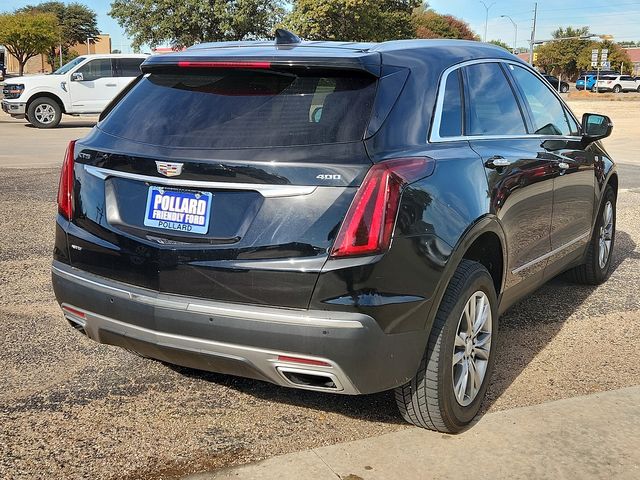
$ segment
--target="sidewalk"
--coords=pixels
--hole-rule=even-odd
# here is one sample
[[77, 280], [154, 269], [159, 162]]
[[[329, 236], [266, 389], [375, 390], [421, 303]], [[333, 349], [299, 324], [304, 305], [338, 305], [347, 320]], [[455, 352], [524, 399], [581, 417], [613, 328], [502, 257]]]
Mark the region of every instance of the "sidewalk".
[[628, 388], [485, 415], [476, 425], [463, 434], [452, 436], [411, 428], [387, 435], [285, 455], [241, 467], [187, 476], [185, 480], [221, 480], [225, 479], [260, 480], [337, 480], [366, 480], [470, 478], [477, 479], [525, 478], [536, 479], [640, 479], [640, 386]]

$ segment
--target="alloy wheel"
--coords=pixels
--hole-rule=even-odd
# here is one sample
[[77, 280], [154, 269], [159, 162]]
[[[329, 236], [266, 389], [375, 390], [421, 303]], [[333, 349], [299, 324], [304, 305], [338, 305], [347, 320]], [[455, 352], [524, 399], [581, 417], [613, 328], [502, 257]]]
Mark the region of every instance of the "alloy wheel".
[[599, 265], [601, 269], [604, 269], [608, 261], [611, 252], [611, 248], [613, 233], [613, 207], [611, 201], [607, 201], [604, 207], [602, 215], [602, 223], [599, 234]]
[[49, 104], [44, 103], [39, 105], [35, 107], [34, 113], [35, 119], [39, 122], [43, 124], [49, 124], [53, 122], [55, 118], [56, 114], [55, 109]]
[[492, 330], [492, 314], [489, 299], [483, 291], [476, 291], [468, 300], [459, 319], [455, 339], [452, 361], [452, 379], [454, 394], [458, 403], [462, 406], [466, 406], [472, 403], [477, 396], [485, 377], [490, 354]]

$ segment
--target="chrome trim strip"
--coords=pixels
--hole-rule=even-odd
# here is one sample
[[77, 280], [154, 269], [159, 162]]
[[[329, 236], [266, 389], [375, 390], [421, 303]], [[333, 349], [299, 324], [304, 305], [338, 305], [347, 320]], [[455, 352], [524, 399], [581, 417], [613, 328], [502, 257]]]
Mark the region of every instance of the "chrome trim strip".
[[266, 198], [299, 196], [312, 194], [318, 187], [317, 186], [295, 185], [256, 184], [246, 183], [218, 182], [193, 180], [185, 180], [174, 178], [165, 178], [118, 171], [93, 166], [84, 164], [84, 170], [91, 175], [104, 180], [110, 177], [116, 177], [169, 186], [178, 187], [185, 187], [213, 189], [256, 191]]
[[[439, 133], [441, 124], [441, 119], [444, 103], [445, 88], [447, 79], [450, 73], [464, 67], [471, 65], [485, 63], [501, 63], [512, 64], [526, 69], [538, 77], [541, 81], [546, 82], [540, 75], [525, 64], [513, 60], [497, 58], [491, 59], [479, 59], [462, 62], [445, 69], [438, 84], [438, 90], [435, 110], [428, 138], [428, 143], [436, 143], [460, 141], [473, 140], [518, 139], [544, 138], [551, 139], [582, 140], [582, 136], [562, 136], [531, 134], [509, 135], [474, 135], [450, 137], [440, 137]], [[564, 100], [559, 96], [555, 90], [548, 88], [561, 103], [566, 111], [570, 114], [578, 125], [582, 123], [577, 120], [575, 116]]]
[[576, 243], [582, 240], [590, 235], [589, 230], [578, 237], [559, 247], [535, 259], [530, 261], [523, 265], [511, 271], [514, 274], [516, 274], [554, 255]]
[[79, 284], [84, 285], [88, 284], [104, 293], [155, 307], [190, 312], [196, 314], [217, 315], [223, 317], [241, 320], [322, 328], [349, 329], [360, 329], [366, 327], [356, 318], [370, 318], [363, 314], [333, 311], [305, 310], [290, 310], [285, 308], [241, 305], [196, 298], [192, 298], [171, 294], [166, 294], [140, 288], [136, 292], [110, 286], [92, 277], [97, 277], [91, 274], [85, 274], [81, 275], [72, 273], [53, 265], [52, 272], [62, 277]]

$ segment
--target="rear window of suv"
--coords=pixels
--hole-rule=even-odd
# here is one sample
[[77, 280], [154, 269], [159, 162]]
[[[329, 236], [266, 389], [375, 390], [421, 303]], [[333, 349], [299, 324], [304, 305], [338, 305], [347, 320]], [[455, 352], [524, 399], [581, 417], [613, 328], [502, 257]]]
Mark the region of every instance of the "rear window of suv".
[[99, 124], [99, 128], [110, 134], [144, 143], [177, 147], [208, 148], [231, 148], [285, 146], [348, 142], [362, 139], [370, 116], [375, 93], [376, 79], [369, 75], [350, 72], [319, 71], [300, 73], [230, 69], [209, 71], [176, 69], [168, 71], [147, 74]]

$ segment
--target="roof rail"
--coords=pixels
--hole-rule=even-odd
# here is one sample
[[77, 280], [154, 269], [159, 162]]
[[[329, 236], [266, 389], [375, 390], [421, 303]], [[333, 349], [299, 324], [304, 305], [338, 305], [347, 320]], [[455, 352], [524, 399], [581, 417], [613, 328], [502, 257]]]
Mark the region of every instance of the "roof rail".
[[287, 30], [278, 28], [275, 32], [275, 45], [288, 45], [297, 44], [301, 43], [301, 39], [293, 33]]

